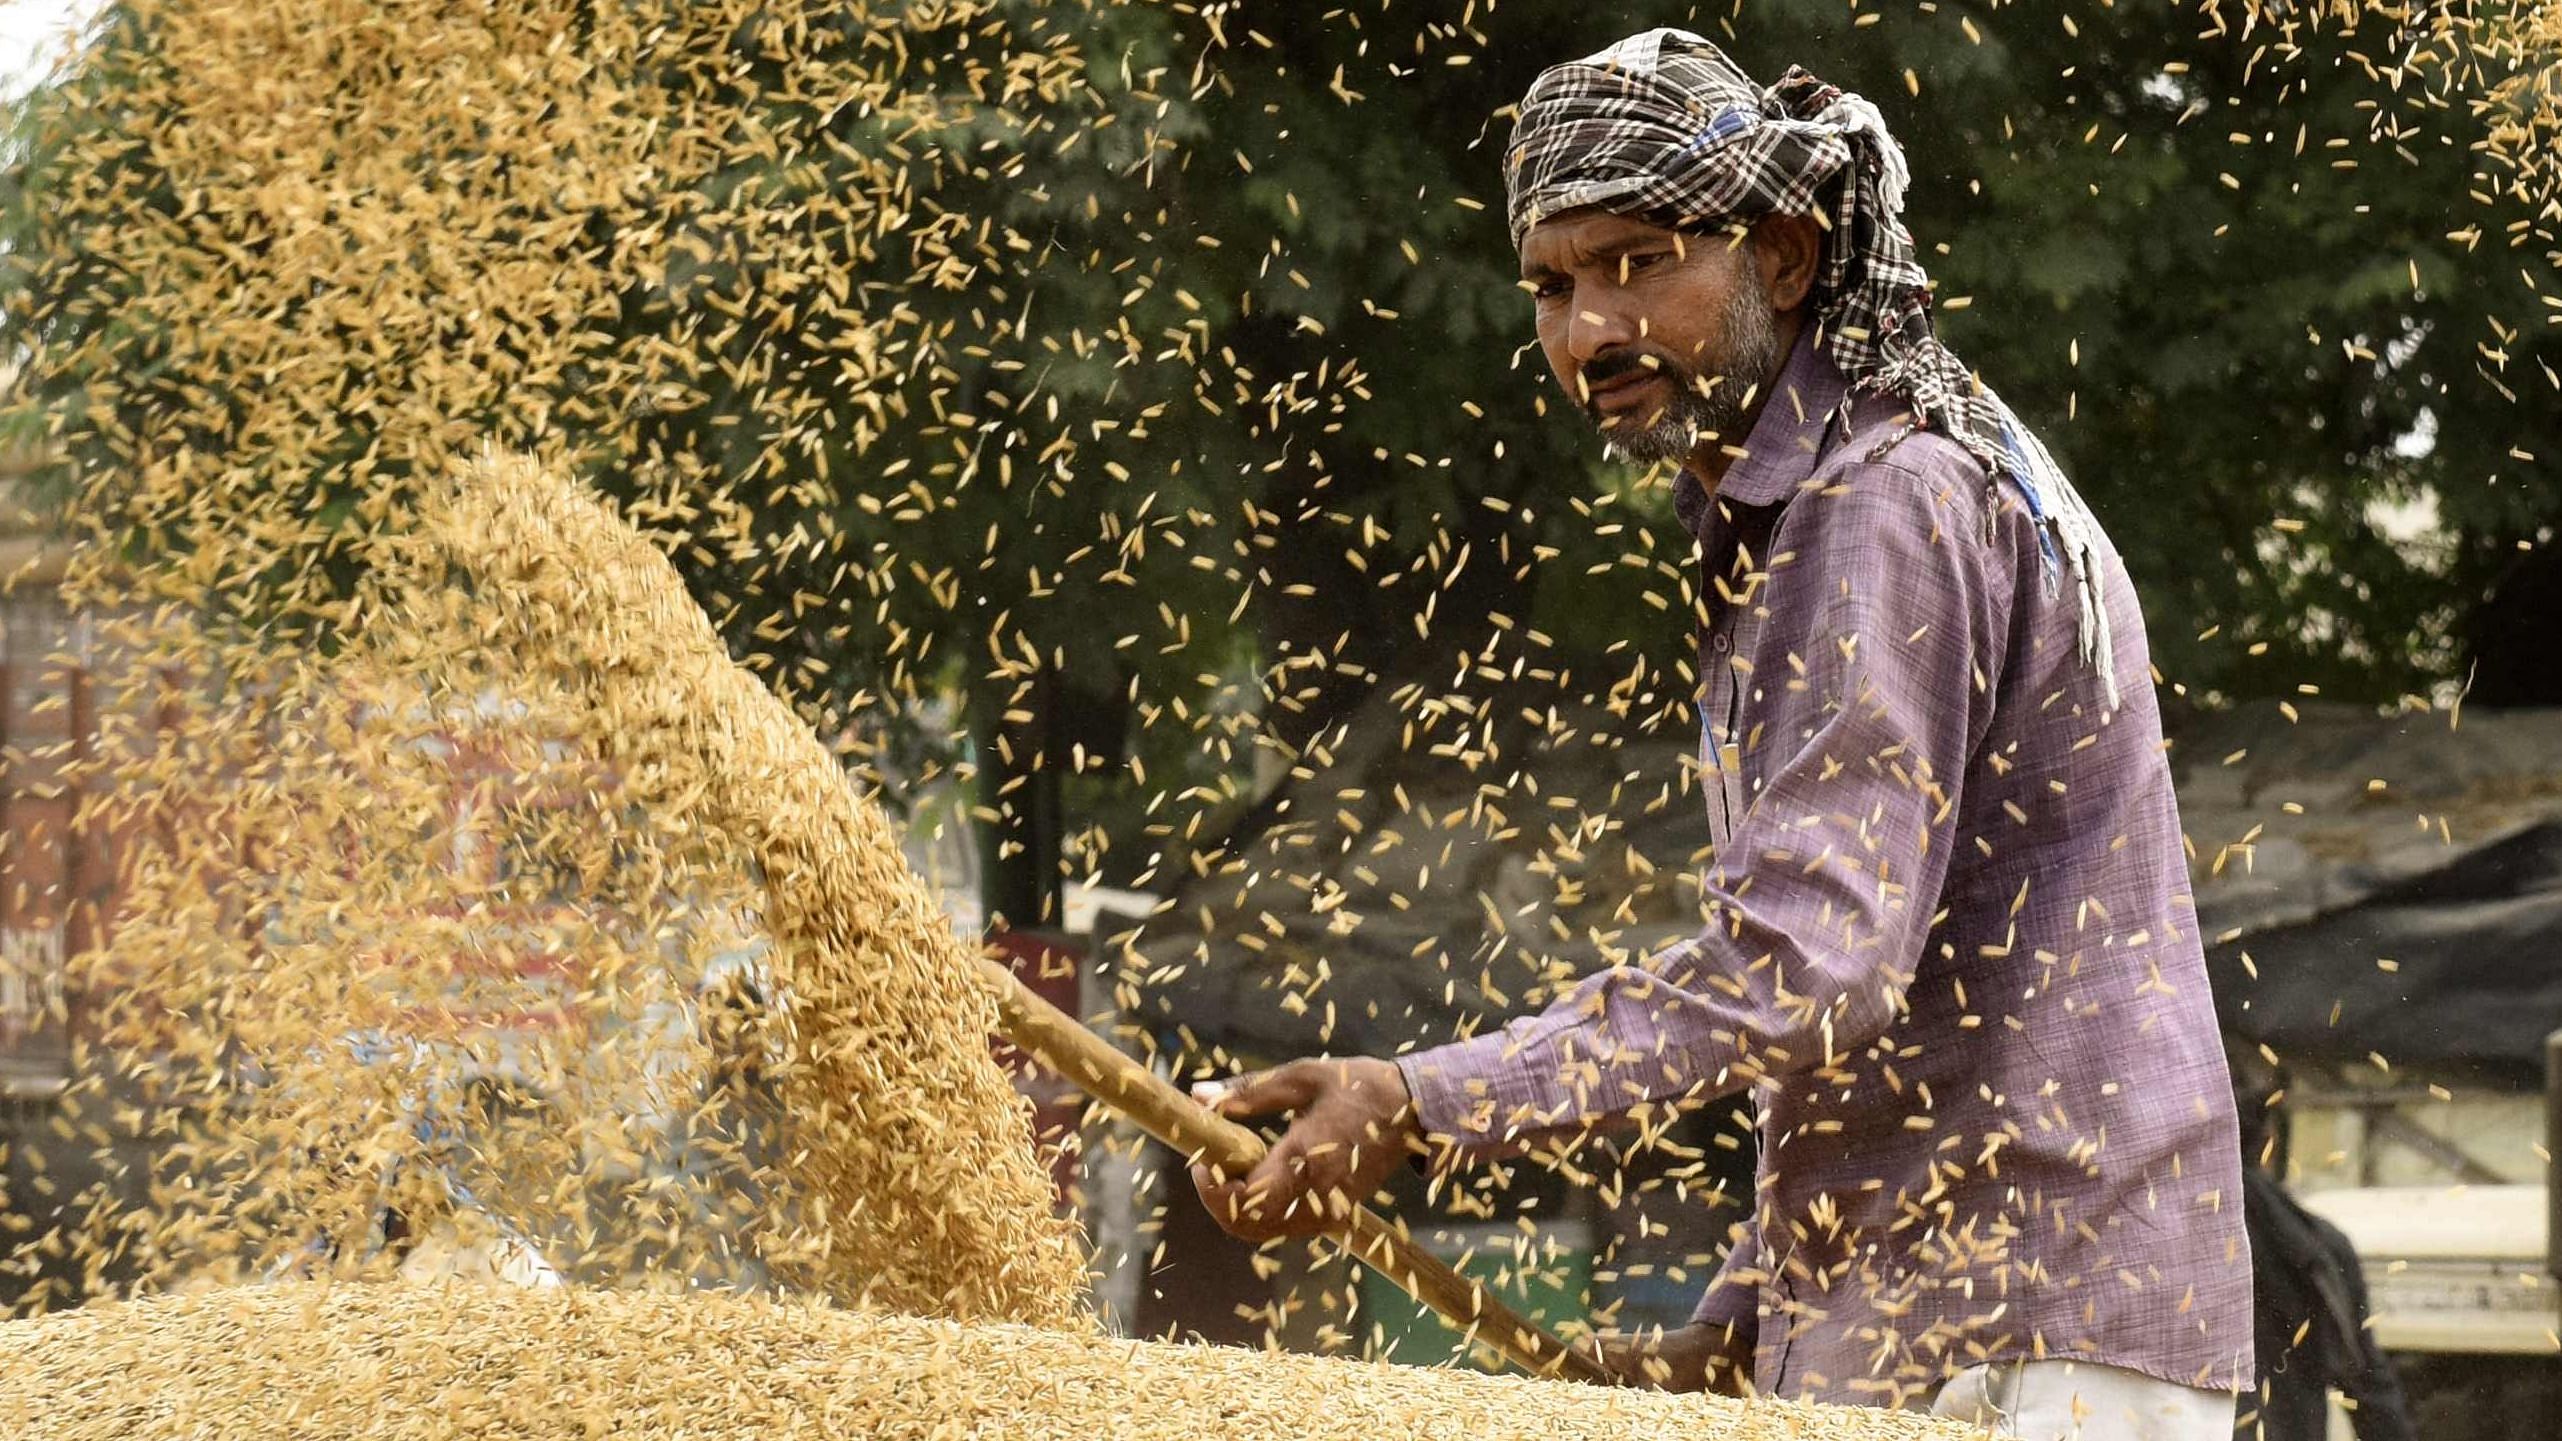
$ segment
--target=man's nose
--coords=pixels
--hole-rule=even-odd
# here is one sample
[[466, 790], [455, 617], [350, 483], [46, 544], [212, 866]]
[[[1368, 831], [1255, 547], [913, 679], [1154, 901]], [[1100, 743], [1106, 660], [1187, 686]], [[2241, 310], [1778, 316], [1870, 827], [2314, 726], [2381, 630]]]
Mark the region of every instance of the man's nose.
[[1604, 353], [1633, 343], [1638, 337], [1636, 326], [1621, 307], [1587, 298], [1588, 293], [1573, 298], [1574, 309], [1569, 321], [1568, 350], [1578, 365], [1587, 364]]

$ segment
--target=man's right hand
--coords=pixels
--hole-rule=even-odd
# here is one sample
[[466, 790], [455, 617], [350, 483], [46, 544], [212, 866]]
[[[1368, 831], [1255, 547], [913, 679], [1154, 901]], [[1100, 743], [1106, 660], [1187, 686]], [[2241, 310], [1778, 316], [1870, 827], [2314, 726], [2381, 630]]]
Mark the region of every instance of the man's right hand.
[[1375, 1058], [1306, 1059], [1226, 1082], [1196, 1086], [1195, 1097], [1233, 1121], [1287, 1111], [1294, 1119], [1250, 1176], [1227, 1176], [1199, 1163], [1191, 1169], [1200, 1198], [1221, 1227], [1239, 1238], [1257, 1242], [1284, 1235], [1314, 1235], [1334, 1231], [1421, 1145], [1421, 1130], [1401, 1073], [1395, 1063]]
[[1741, 1397], [1751, 1376], [1752, 1356], [1748, 1338], [1726, 1325], [1693, 1324], [1682, 1327], [1633, 1333], [1604, 1333], [1598, 1338], [1605, 1366], [1628, 1385], [1674, 1392], [1708, 1392]]

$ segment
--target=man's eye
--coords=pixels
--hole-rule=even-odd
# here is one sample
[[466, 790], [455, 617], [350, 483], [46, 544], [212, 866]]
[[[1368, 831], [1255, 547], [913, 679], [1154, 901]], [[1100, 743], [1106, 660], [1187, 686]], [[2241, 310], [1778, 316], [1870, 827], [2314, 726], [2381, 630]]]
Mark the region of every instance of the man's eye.
[[1647, 252], [1623, 256], [1623, 268], [1625, 273], [1632, 274], [1649, 269], [1670, 257], [1670, 252]]
[[1568, 285], [1561, 277], [1550, 277], [1533, 282], [1530, 287], [1531, 292], [1535, 299], [1544, 301], [1561, 298], [1565, 293]]

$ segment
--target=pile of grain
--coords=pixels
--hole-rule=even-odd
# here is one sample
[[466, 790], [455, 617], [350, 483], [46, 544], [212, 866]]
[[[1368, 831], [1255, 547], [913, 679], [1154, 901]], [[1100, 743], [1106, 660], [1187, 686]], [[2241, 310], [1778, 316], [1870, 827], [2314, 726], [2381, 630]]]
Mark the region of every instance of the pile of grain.
[[[566, 685], [585, 703], [582, 732], [631, 796], [665, 824], [699, 828], [756, 867], [785, 1027], [773, 1111], [776, 1188], [803, 1232], [767, 1253], [786, 1279], [814, 1291], [924, 1314], [1063, 1323], [1079, 1313], [1085, 1263], [1073, 1229], [1052, 1217], [1049, 1178], [1029, 1144], [1029, 1113], [988, 1052], [997, 1009], [945, 914], [903, 860], [894, 831], [793, 712], [731, 659], [671, 565], [645, 538], [555, 471], [530, 460], [486, 458], [421, 514], [422, 566], [398, 635], [451, 635], [453, 603], [484, 619], [486, 640], [538, 689]], [[436, 584], [440, 558], [459, 567], [450, 587]]]
[[1882, 1412], [1603, 1390], [1563, 1383], [1205, 1347], [1133, 1342], [1014, 1326], [962, 1324], [750, 1299], [452, 1287], [300, 1286], [213, 1292], [88, 1310], [0, 1327], [0, 1432], [29, 1441], [203, 1441], [360, 1436], [386, 1441], [598, 1436], [808, 1438], [1119, 1438], [1123, 1441], [1411, 1441], [1532, 1437], [1601, 1441], [1954, 1440], [1972, 1429]]

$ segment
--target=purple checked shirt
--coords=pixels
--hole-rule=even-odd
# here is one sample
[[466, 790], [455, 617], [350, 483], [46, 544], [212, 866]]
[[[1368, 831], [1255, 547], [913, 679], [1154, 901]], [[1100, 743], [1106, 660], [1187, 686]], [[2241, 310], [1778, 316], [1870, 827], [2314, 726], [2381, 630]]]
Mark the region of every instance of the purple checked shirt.
[[1754, 1222], [1700, 1302], [1698, 1319], [1747, 1328], [1761, 1392], [1874, 1405], [1908, 1404], [1958, 1368], [1993, 1359], [2081, 1357], [2200, 1388], [2242, 1390], [2251, 1378], [2251, 1288], [2232, 1097], [2206, 980], [2138, 604], [2113, 548], [2100, 573], [2123, 704], [2109, 713], [2094, 664], [2079, 657], [2072, 578], [2049, 571], [2020, 496], [1943, 435], [1905, 432], [1899, 403], [1865, 396], [1843, 413], [1844, 378], [1816, 346], [1801, 342], [1713, 499], [1686, 475], [1676, 498], [1703, 550], [1702, 779], [1714, 845], [1703, 932], [1642, 962], [1598, 971], [1540, 1014], [1399, 1061], [1427, 1129], [1464, 1152], [1495, 1153], [1562, 1137], [1630, 1108], [1750, 1092], [1761, 1144]]

